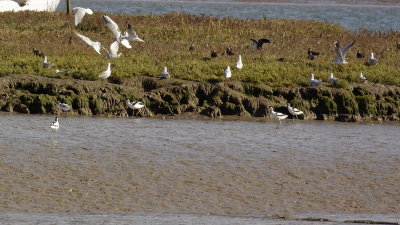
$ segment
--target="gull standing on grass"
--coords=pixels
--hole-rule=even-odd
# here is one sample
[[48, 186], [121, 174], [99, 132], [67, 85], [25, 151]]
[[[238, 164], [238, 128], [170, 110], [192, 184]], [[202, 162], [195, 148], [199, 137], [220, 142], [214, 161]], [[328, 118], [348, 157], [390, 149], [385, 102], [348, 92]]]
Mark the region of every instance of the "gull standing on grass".
[[367, 83], [367, 78], [363, 76], [363, 75], [362, 71], [359, 76], [360, 81], [364, 82], [362, 83]]
[[82, 20], [86, 13], [90, 15], [94, 14], [92, 13], [94, 12], [90, 9], [88, 8], [76, 7], [71, 11], [75, 12], [75, 26], [79, 26], [77, 25], [80, 24]]
[[378, 59], [374, 57], [374, 53], [372, 52], [371, 52], [369, 57], [368, 60], [368, 64], [371, 65], [375, 65], [378, 61]]
[[281, 125], [281, 120], [282, 120], [288, 117], [288, 115], [278, 112], [275, 112], [273, 108], [274, 107], [269, 107], [270, 112], [273, 117], [278, 119], [279, 123], [279, 126], [275, 129], [278, 129]]
[[101, 43], [96, 41], [93, 41], [89, 38], [76, 32], [74, 33], [79, 37], [95, 50], [98, 54], [101, 54], [100, 51], [102, 47]]
[[224, 72], [224, 77], [226, 78], [230, 78], [232, 75], [230, 67], [231, 66], [227, 66], [227, 67]]
[[51, 123], [53, 124], [50, 125], [51, 128], [57, 130], [59, 127], [58, 117], [55, 117], [55, 121]]
[[345, 64], [349, 63], [345, 60], [345, 57], [349, 49], [354, 45], [355, 41], [354, 39], [352, 42], [348, 43], [345, 47], [341, 48], [340, 49], [339, 41], [334, 42], [334, 45], [336, 56], [335, 60], [333, 60], [334, 63], [339, 65], [341, 64]]
[[237, 69], [242, 69], [243, 67], [243, 65], [241, 55], [239, 55], [238, 58], [238, 60], [235, 66]]
[[107, 69], [100, 74], [99, 73], [99, 77], [103, 79], [107, 79], [111, 74], [111, 65], [112, 64], [108, 63]]
[[44, 56], [43, 59], [43, 63], [42, 63], [44, 68], [48, 68], [51, 67], [52, 63], [47, 61], [47, 56]]
[[293, 115], [293, 120], [296, 116], [296, 119], [298, 119], [298, 115], [302, 115], [303, 113], [303, 112], [296, 108], [294, 108], [290, 106], [290, 103], [287, 103], [287, 106], [289, 113]]
[[65, 112], [70, 110], [71, 108], [71, 106], [65, 103], [57, 102], [58, 107], [63, 111]]
[[161, 73], [160, 78], [162, 79], [166, 79], [170, 78], [170, 75], [167, 70], [167, 67], [163, 67], [163, 71]]
[[333, 72], [332, 74], [331, 72], [328, 76], [328, 82], [331, 83], [335, 84], [341, 80], [338, 78], [334, 78]]
[[121, 32], [117, 24], [109, 17], [105, 15], [104, 14], [103, 18], [107, 25], [110, 29], [114, 35], [114, 36], [116, 40], [117, 41], [123, 45], [127, 48], [129, 49], [132, 48], [132, 47], [129, 42], [126, 38], [127, 37], [122, 36]]
[[312, 72], [310, 78], [309, 82], [311, 86], [318, 86], [322, 83], [324, 83], [320, 80], [318, 80], [314, 79], [314, 75]]

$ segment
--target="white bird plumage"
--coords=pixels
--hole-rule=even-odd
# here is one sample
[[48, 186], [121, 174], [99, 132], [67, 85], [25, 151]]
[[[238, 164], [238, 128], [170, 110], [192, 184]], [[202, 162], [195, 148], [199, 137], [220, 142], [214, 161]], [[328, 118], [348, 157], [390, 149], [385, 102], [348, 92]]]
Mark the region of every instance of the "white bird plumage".
[[107, 55], [107, 58], [118, 58], [120, 57], [122, 53], [119, 53], [118, 55], [119, 45], [118, 41], [114, 41], [110, 46], [110, 47], [109, 51], [103, 47], [102, 48], [106, 51]]
[[47, 56], [44, 56], [43, 58], [43, 62], [42, 63], [44, 68], [47, 68], [51, 67], [52, 63], [47, 61]]
[[127, 106], [132, 109], [140, 109], [144, 107], [145, 106], [142, 102], [138, 101], [132, 101], [132, 102], [128, 99], [126, 99]]
[[99, 77], [103, 79], [107, 79], [111, 74], [111, 63], [108, 63], [107, 69], [100, 74], [99, 73]]
[[94, 12], [90, 9], [88, 8], [76, 7], [71, 11], [75, 12], [75, 16], [74, 14], [75, 20], [75, 26], [78, 26], [79, 22], [80, 24], [82, 20], [86, 13], [87, 14], [92, 15], [93, 13]]
[[331, 83], [335, 84], [341, 80], [339, 78], [335, 78], [333, 74], [334, 73], [330, 73], [328, 76], [328, 82]]
[[297, 120], [298, 119], [298, 115], [300, 115], [304, 114], [302, 111], [296, 108], [290, 106], [290, 103], [287, 103], [287, 106], [289, 113], [293, 115], [293, 119], [295, 116]]
[[122, 37], [129, 41], [134, 41], [143, 42], [145, 41], [138, 37], [138, 36], [134, 30], [131, 24], [128, 24], [126, 31], [125, 31], [123, 36]]
[[235, 66], [237, 69], [242, 69], [243, 67], [243, 65], [241, 55], [239, 55], [238, 58], [238, 60]]
[[100, 51], [102, 47], [101, 43], [96, 41], [93, 41], [89, 38], [76, 32], [74, 33], [79, 37], [95, 50], [98, 54], [101, 54]]
[[334, 44], [334, 45], [336, 56], [335, 60], [332, 61], [336, 64], [345, 64], [349, 63], [345, 60], [345, 57], [349, 49], [354, 45], [355, 41], [354, 39], [352, 42], [348, 43], [345, 47], [341, 48], [340, 49], [339, 43], [337, 40]]
[[314, 78], [314, 74], [312, 72], [310, 78], [309, 82], [311, 86], [317, 86], [321, 84], [322, 83], [324, 83], [320, 80], [318, 80]]
[[369, 57], [368, 60], [368, 64], [371, 65], [375, 65], [378, 61], [378, 59], [374, 57], [374, 53], [372, 52], [371, 52]]
[[227, 66], [227, 67], [224, 72], [224, 77], [226, 78], [230, 78], [232, 75], [230, 67], [231, 66]]
[[362, 71], [359, 76], [360, 81], [364, 82], [362, 83], [367, 83], [367, 78], [363, 75]]
[[279, 128], [281, 124], [281, 120], [285, 119], [289, 116], [287, 115], [279, 112], [275, 112], [273, 108], [274, 107], [269, 107], [270, 112], [273, 117], [277, 119], [278, 119], [279, 123], [279, 127], [278, 125], [277, 129]]
[[167, 70], [167, 67], [163, 67], [163, 69], [160, 76], [161, 79], [166, 79], [170, 78], [170, 75]]
[[52, 123], [50, 126], [52, 129], [58, 129], [59, 128], [59, 124], [58, 117], [55, 117], [55, 121], [53, 122]]
[[128, 40], [123, 36], [122, 35], [120, 30], [117, 24], [109, 17], [105, 15], [103, 17], [107, 25], [110, 29], [114, 35], [115, 39], [124, 46], [129, 49], [133, 47], [130, 45]]
[[65, 112], [70, 110], [71, 108], [71, 106], [65, 103], [57, 102], [58, 107], [63, 111]]

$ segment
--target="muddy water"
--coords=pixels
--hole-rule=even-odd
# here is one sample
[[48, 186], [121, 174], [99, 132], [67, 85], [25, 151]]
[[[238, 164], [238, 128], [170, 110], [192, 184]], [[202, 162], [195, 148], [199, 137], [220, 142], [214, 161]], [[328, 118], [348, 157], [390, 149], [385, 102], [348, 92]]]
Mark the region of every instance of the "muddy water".
[[[153, 220], [150, 225], [168, 218], [176, 222], [193, 217], [203, 221], [202, 215], [220, 215], [221, 221], [247, 220], [238, 216], [250, 216], [253, 220], [247, 224], [256, 224], [257, 217], [274, 219], [274, 214], [290, 219], [310, 215], [325, 217], [332, 215], [364, 215], [363, 219], [400, 220], [400, 126], [396, 124], [372, 124], [334, 123], [286, 120], [278, 130], [277, 123], [269, 120], [255, 122], [237, 121], [162, 120], [156, 119], [69, 117], [60, 116], [60, 130], [54, 131], [49, 126], [54, 117], [0, 114], [0, 127], [0, 221], [11, 222], [35, 221], [44, 222], [55, 217], [57, 221], [73, 221], [77, 217], [91, 224], [97, 224], [95, 214], [120, 224], [125, 219], [135, 221], [139, 218]], [[344, 221], [343, 216], [336, 216], [333, 221]], [[127, 217], [114, 216], [123, 214]], [[292, 224], [301, 224], [297, 221]]]

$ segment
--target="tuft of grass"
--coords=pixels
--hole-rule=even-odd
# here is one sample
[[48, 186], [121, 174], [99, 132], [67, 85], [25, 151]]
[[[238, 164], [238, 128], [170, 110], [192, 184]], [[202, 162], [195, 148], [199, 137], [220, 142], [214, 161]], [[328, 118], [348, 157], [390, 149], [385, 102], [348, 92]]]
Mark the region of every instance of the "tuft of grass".
[[[367, 31], [351, 32], [336, 24], [314, 21], [278, 19], [244, 20], [232, 18], [220, 18], [172, 13], [159, 16], [151, 15], [131, 15], [109, 14], [123, 32], [128, 22], [132, 24], [140, 37], [145, 40], [145, 43], [131, 43], [134, 47], [129, 50], [120, 45], [121, 58], [111, 60], [97, 54], [73, 33], [75, 31], [102, 43], [107, 49], [113, 41], [113, 35], [103, 21], [101, 12], [95, 12], [91, 17], [85, 17], [81, 25], [76, 28], [73, 24], [73, 16], [60, 12], [25, 12], [8, 12], [0, 13], [0, 39], [2, 43], [0, 50], [0, 77], [12, 74], [34, 74], [65, 79], [97, 80], [100, 73], [105, 69], [108, 62], [112, 63], [112, 74], [109, 82], [122, 83], [124, 79], [141, 75], [158, 77], [163, 66], [167, 66], [172, 77], [187, 80], [216, 83], [226, 80], [223, 76], [223, 72], [227, 65], [234, 66], [238, 55], [242, 55], [244, 66], [242, 70], [233, 70], [231, 79], [258, 84], [265, 84], [272, 87], [286, 87], [307, 86], [310, 72], [314, 73], [317, 79], [325, 79], [330, 72], [347, 82], [357, 82], [359, 73], [363, 72], [370, 82], [400, 86], [399, 60], [400, 52], [395, 46], [400, 38], [400, 33], [393, 31], [378, 33]], [[343, 44], [356, 39], [355, 44], [347, 55], [348, 65], [335, 65], [331, 62], [335, 57], [333, 42], [337, 40]], [[366, 59], [356, 59], [355, 54], [358, 49], [367, 54], [373, 51], [380, 60], [376, 66], [366, 66]], [[259, 51], [250, 48], [251, 44], [250, 38], [265, 38], [270, 39], [272, 43], [266, 45]], [[50, 69], [42, 68], [41, 59], [32, 53], [32, 48], [37, 48], [45, 54], [53, 65]], [[307, 59], [308, 47], [322, 54], [313, 61]], [[68, 76], [54, 76], [54, 69], [71, 71]], [[214, 48], [219, 54], [216, 59], [204, 60]], [[235, 52], [235, 56], [221, 55], [228, 46]], [[192, 43], [195, 47], [195, 51], [187, 51]], [[277, 62], [280, 57], [285, 57], [286, 62]], [[347, 83], [343, 82], [339, 87], [346, 87]]]

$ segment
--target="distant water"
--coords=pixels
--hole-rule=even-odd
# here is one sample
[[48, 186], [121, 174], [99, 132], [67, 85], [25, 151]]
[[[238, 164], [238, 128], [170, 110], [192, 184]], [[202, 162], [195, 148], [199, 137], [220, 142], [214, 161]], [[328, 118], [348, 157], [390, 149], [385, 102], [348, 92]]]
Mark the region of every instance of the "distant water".
[[[251, 3], [232, 1], [175, 1], [153, 0], [149, 1], [131, 0], [74, 0], [71, 7], [88, 7], [95, 10], [112, 13], [133, 14], [163, 14], [173, 12], [179, 12], [198, 15], [210, 15], [220, 17], [232, 17], [244, 19], [255, 18], [253, 19], [272, 18], [284, 18], [300, 20], [317, 20], [337, 23], [348, 29], [356, 31], [360, 29], [365, 29], [375, 31], [384, 31], [393, 30], [400, 31], [400, 3], [390, 3], [382, 4], [377, 1], [363, 1], [367, 3], [359, 5], [361, 1], [357, 1], [357, 5], [349, 5], [330, 3], [333, 1], [320, 0], [322, 1], [315, 0], [300, 4], [296, 3]], [[59, 10], [65, 10], [65, 3], [63, 0], [58, 9]]]

